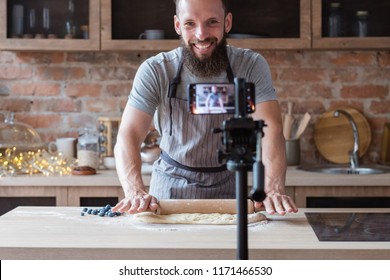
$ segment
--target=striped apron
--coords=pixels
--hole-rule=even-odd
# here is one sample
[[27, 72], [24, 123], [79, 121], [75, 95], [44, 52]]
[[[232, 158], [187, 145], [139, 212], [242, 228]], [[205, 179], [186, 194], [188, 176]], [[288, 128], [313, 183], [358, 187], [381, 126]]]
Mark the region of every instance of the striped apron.
[[[198, 133], [197, 127], [200, 131], [202, 127], [220, 128], [223, 121], [227, 118], [226, 115], [212, 115], [194, 116], [188, 113], [187, 105], [187, 101], [176, 97], [176, 91], [177, 87], [180, 82], [180, 77], [183, 64], [183, 59], [181, 59], [175, 78], [170, 82], [168, 94], [170, 112], [163, 121], [163, 125], [167, 128], [170, 138], [180, 134], [180, 141], [188, 141], [188, 139], [199, 137], [206, 138], [198, 140], [203, 143], [191, 151], [181, 151], [183, 162], [179, 162], [170, 157], [170, 155], [163, 150], [160, 157], [155, 163], [150, 184], [149, 193], [158, 199], [222, 199], [235, 198], [235, 173], [226, 169], [226, 165], [219, 166], [216, 158], [217, 149], [214, 144], [211, 145], [207, 139], [210, 137], [221, 139], [221, 135], [215, 136], [211, 136], [207, 134]], [[196, 162], [201, 162], [200, 166], [194, 167], [186, 165], [185, 158], [197, 158]], [[229, 63], [227, 70], [227, 76], [230, 83], [234, 83], [234, 74]], [[173, 145], [177, 145], [180, 150], [180, 145], [173, 141]], [[176, 125], [172, 125], [174, 120]]]

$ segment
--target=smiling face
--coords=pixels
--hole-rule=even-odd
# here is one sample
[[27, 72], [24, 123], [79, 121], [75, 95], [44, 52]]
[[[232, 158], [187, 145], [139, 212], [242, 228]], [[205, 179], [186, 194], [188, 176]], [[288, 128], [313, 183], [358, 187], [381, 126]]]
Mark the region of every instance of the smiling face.
[[175, 30], [181, 37], [186, 47], [190, 49], [195, 56], [200, 60], [210, 58], [213, 53], [213, 51], [217, 49], [217, 45], [223, 41], [225, 34], [230, 31], [232, 23], [232, 16], [229, 12], [225, 17], [225, 11], [221, 0], [182, 0], [178, 2], [177, 13], [174, 18]]

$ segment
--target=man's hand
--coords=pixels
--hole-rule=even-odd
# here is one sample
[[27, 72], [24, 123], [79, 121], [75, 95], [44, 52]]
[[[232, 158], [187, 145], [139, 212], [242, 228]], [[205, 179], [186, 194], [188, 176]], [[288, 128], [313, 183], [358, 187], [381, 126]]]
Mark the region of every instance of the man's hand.
[[279, 215], [284, 215], [288, 212], [289, 213], [294, 213], [298, 212], [298, 208], [296, 207], [294, 202], [290, 197], [286, 195], [277, 194], [273, 193], [275, 194], [267, 194], [267, 196], [264, 200], [263, 202], [259, 202], [255, 201], [254, 204], [255, 209], [261, 208], [264, 207], [267, 213], [272, 215], [276, 213], [281, 214]]
[[119, 202], [117, 204], [113, 209], [113, 212], [117, 211], [123, 213], [135, 214], [136, 213], [143, 212], [149, 209], [152, 211], [155, 211], [159, 208], [158, 203], [156, 198], [144, 192], [142, 193], [138, 193], [134, 195], [130, 196], [127, 196]]

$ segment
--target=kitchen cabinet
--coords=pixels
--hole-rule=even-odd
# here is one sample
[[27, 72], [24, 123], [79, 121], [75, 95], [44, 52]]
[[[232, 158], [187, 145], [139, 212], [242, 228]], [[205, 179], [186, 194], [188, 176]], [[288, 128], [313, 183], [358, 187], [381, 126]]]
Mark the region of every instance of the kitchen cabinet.
[[294, 186], [294, 196], [297, 207], [318, 208], [390, 208], [390, 187], [370, 185], [362, 186], [339, 186], [336, 185], [332, 186]]
[[287, 171], [286, 181], [286, 185], [293, 189], [293, 198], [298, 208], [306, 207], [311, 208], [316, 208], [320, 207], [325, 208], [346, 208], [350, 205], [356, 205], [356, 208], [390, 208], [390, 173], [386, 173], [374, 175], [333, 174], [326, 174], [314, 172], [309, 172], [300, 170], [290, 166]]
[[110, 185], [100, 185], [86, 186], [79, 182], [79, 186], [65, 185], [59, 185], [55, 183], [51, 185], [40, 185], [32, 183], [26, 183], [25, 185], [21, 186], [11, 184], [7, 186], [0, 186], [0, 216], [18, 206], [103, 206], [107, 204], [114, 205], [124, 197], [121, 186], [118, 184], [114, 186]]
[[[173, 25], [174, 5], [173, 1], [165, 1], [137, 0], [133, 1], [119, 0], [101, 0], [101, 19], [102, 23], [101, 28], [101, 46], [102, 50], [117, 50], [140, 51], [144, 50], [151, 51], [160, 51], [173, 49], [181, 45], [174, 33]], [[146, 29], [165, 29], [165, 40], [139, 40], [138, 37]]]
[[[60, 188], [55, 186], [25, 185], [20, 186], [16, 186], [12, 185], [4, 186], [2, 185], [0, 188], [0, 215], [1, 215], [13, 209], [18, 206], [24, 205], [25, 206], [67, 206], [68, 202], [68, 196], [66, 188]], [[1, 177], [0, 181], [3, 180]]]
[[[68, 0], [51, 1], [47, 0], [0, 0], [0, 49], [6, 50], [77, 51], [147, 51], [156, 52], [170, 50], [179, 46], [180, 41], [173, 28], [174, 4], [171, 0], [158, 1], [154, 0], [73, 0], [79, 5], [78, 26], [88, 26], [89, 39], [63, 39], [63, 30]], [[328, 27], [329, 5], [336, 0], [278, 0], [274, 1], [258, 0], [230, 1], [233, 14], [233, 27], [228, 39], [228, 43], [237, 47], [250, 48], [255, 50], [324, 49], [390, 49], [390, 26], [387, 14], [390, 8], [390, 2], [378, 0], [363, 0], [357, 2], [353, 0], [337, 0], [343, 8], [345, 16], [345, 37], [328, 37]], [[12, 38], [12, 19], [13, 7], [16, 3], [25, 6], [24, 25], [28, 31], [29, 11], [32, 7], [36, 7], [37, 14], [41, 13], [43, 6], [49, 5], [53, 26], [57, 29], [58, 39], [32, 39]], [[351, 32], [354, 14], [358, 10], [365, 10], [369, 12], [368, 20], [369, 32], [367, 37], [354, 37]], [[139, 35], [147, 29], [163, 29], [165, 33], [165, 39], [155, 40], [139, 40]]]
[[[74, 4], [73, 9], [74, 13], [71, 15], [67, 12], [70, 0], [60, 0], [56, 1], [42, 0], [35, 0], [31, 1], [23, 0], [0, 0], [0, 49], [7, 50], [25, 50], [56, 51], [60, 50], [69, 51], [96, 51], [100, 49], [100, 0], [72, 0]], [[65, 34], [67, 17], [70, 17], [75, 23], [75, 33], [73, 37]]]
[[[381, 0], [365, 0], [361, 1], [347, 0], [312, 0], [312, 49], [388, 49], [390, 46], [390, 22], [388, 16], [390, 8], [390, 2]], [[340, 12], [342, 19], [342, 27], [343, 35], [339, 37], [328, 37], [329, 31], [328, 23], [330, 5], [333, 1], [340, 3]], [[368, 36], [364, 37], [357, 37], [354, 33], [354, 24], [356, 20], [356, 11], [368, 11], [368, 17], [367, 21], [368, 29]]]
[[[49, 206], [102, 206], [109, 203], [113, 204], [123, 198], [123, 192], [115, 170], [101, 170], [97, 175], [89, 176], [65, 176], [21, 175], [14, 177], [4, 177], [0, 178], [0, 201], [7, 201], [7, 205], [0, 204], [0, 215], [18, 206], [47, 206], [50, 202]], [[150, 180], [150, 176], [146, 174], [143, 178], [145, 184], [149, 184]], [[34, 204], [30, 200], [35, 197]]]
[[[241, 1], [231, 1], [231, 8], [233, 12], [233, 28], [228, 39], [228, 43], [237, 47], [257, 49], [310, 49], [310, 28], [311, 18], [310, 14], [311, 0], [280, 0], [276, 1], [256, 0], [243, 0]], [[102, 50], [137, 50], [160, 51], [169, 50], [181, 45], [173, 26], [173, 19], [175, 8], [173, 1], [169, 0], [160, 1], [150, 0], [137, 0], [133, 1], [119, 0], [101, 0], [102, 10]], [[139, 35], [146, 29], [164, 29], [165, 35], [165, 40], [138, 40]]]

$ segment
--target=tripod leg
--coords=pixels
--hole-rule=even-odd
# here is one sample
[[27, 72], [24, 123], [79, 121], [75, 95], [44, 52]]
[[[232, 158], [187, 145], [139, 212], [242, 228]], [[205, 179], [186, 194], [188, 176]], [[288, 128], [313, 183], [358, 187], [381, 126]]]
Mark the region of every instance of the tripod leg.
[[248, 243], [247, 214], [247, 175], [246, 171], [236, 171], [236, 193], [237, 197], [236, 200], [238, 201], [237, 206], [237, 228], [238, 244], [237, 259], [242, 260], [248, 260]]

